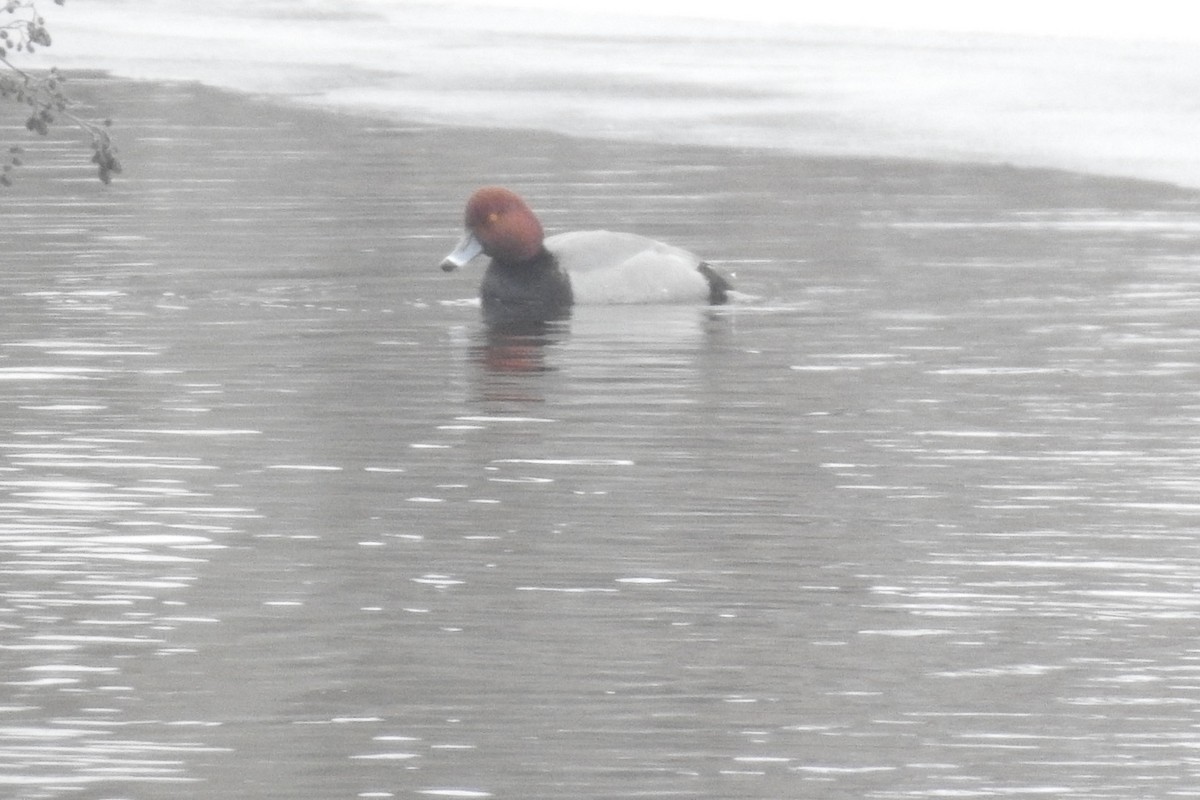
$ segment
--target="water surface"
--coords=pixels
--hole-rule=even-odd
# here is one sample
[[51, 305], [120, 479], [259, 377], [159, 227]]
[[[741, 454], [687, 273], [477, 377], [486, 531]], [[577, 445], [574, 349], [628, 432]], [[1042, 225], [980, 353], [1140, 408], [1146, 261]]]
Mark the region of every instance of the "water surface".
[[[1198, 310], [1196, 195], [1162, 186], [1053, 173], [882, 160], [814, 159], [349, 121], [266, 106], [190, 86], [105, 83], [96, 90], [121, 112], [127, 175], [103, 190], [67, 142], [34, 149], [4, 207], [5, 313], [0, 320], [0, 665], [0, 785], [18, 798], [643, 797], [1168, 797], [1195, 785], [1200, 654], [1191, 642], [1197, 616]], [[758, 300], [722, 308], [579, 309], [573, 319], [527, 336], [489, 335], [471, 301], [477, 274], [444, 275], [435, 266], [455, 239], [464, 196], [481, 181], [507, 182], [527, 195], [551, 231], [600, 224], [659, 236], [701, 252]]]

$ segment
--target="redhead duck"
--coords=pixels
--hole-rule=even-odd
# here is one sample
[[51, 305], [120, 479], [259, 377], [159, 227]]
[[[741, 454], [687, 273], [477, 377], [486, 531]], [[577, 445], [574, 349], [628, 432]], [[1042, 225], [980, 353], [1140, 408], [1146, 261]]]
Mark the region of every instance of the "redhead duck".
[[463, 266], [482, 252], [492, 258], [481, 283], [480, 294], [486, 319], [535, 318], [545, 320], [565, 318], [574, 303], [597, 304], [706, 302], [712, 304], [726, 303], [731, 284], [692, 252], [637, 235], [600, 230], [571, 232], [545, 238], [540, 222], [525, 202], [515, 192], [499, 187], [481, 187], [467, 200], [464, 237], [440, 265], [447, 272]]

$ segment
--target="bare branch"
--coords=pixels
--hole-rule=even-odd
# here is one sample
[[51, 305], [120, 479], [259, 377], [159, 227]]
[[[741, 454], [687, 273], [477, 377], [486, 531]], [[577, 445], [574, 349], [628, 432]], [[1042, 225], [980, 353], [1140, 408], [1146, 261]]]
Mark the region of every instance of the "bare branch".
[[[110, 121], [98, 123], [84, 119], [70, 110], [73, 102], [63, 89], [66, 78], [53, 66], [47, 72], [35, 74], [20, 68], [10, 60], [14, 53], [34, 54], [37, 48], [50, 46], [52, 41], [44, 20], [38, 12], [35, 0], [0, 0], [0, 99], [27, 106], [30, 114], [25, 124], [29, 132], [45, 136], [52, 125], [61, 120], [74, 124], [88, 136], [93, 154], [91, 161], [97, 166], [99, 179], [106, 184], [122, 169], [108, 129]], [[12, 170], [23, 163], [19, 146], [10, 149], [11, 160], [0, 168], [0, 185], [10, 186]], [[56, 5], [64, 5], [65, 0], [54, 0]]]

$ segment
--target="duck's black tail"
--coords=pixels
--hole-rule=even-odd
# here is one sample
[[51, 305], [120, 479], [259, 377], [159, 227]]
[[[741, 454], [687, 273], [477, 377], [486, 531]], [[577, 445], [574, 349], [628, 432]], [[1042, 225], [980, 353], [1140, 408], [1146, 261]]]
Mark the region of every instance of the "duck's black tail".
[[728, 292], [732, 290], [732, 286], [728, 280], [713, 269], [709, 264], [701, 262], [697, 268], [709, 283], [709, 303], [713, 305], [725, 304], [728, 300]]

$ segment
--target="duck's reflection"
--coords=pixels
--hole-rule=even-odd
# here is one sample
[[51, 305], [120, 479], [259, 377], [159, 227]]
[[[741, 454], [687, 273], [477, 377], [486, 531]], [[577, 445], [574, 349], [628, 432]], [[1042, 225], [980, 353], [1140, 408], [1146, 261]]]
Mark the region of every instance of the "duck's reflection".
[[498, 374], [525, 374], [552, 371], [546, 360], [546, 348], [559, 344], [564, 341], [571, 331], [567, 320], [520, 320], [486, 325], [479, 331], [477, 340], [472, 347], [472, 359], [488, 372]]
[[674, 371], [702, 356], [727, 331], [729, 315], [704, 308], [665, 306], [576, 307], [569, 319], [544, 320], [526, 319], [486, 323], [472, 334], [468, 355], [477, 368], [475, 378], [481, 399], [542, 403], [551, 384], [542, 379], [550, 375], [570, 375], [572, 384], [578, 387], [596, 379], [630, 379], [632, 365], [646, 366], [665, 365]]

